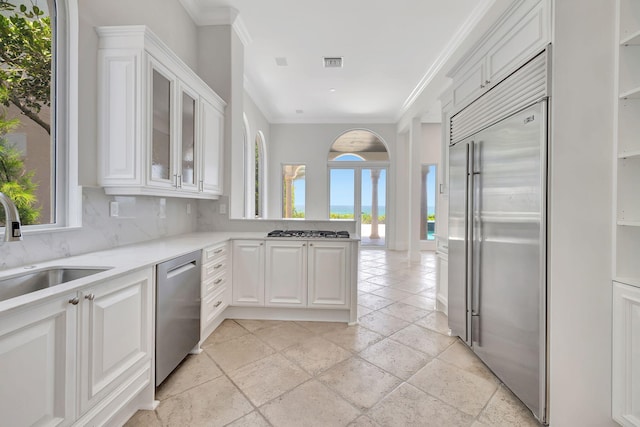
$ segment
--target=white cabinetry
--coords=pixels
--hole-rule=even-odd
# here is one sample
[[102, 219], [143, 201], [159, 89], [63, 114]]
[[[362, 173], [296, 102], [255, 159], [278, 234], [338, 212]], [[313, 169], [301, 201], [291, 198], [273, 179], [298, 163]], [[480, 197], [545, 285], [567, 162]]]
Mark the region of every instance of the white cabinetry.
[[454, 110], [458, 111], [488, 90], [515, 70], [530, 58], [543, 49], [550, 41], [550, 17], [549, 2], [545, 0], [523, 0], [515, 2], [504, 14], [493, 29], [470, 50], [473, 54], [468, 55], [450, 71], [449, 75], [454, 80], [452, 90]]
[[613, 287], [613, 355], [612, 390], [613, 394], [612, 409], [614, 420], [624, 426], [640, 426], [640, 288], [614, 282]]
[[617, 0], [617, 46], [616, 50], [617, 80], [614, 135], [616, 164], [614, 178], [616, 188], [615, 195], [616, 213], [614, 229], [614, 247], [613, 258], [614, 272], [613, 295], [612, 414], [615, 421], [625, 426], [640, 426], [640, 264], [637, 259], [640, 252], [640, 194], [638, 190], [640, 183], [640, 111], [640, 0]]
[[75, 404], [77, 324], [77, 307], [68, 302], [77, 296], [71, 293], [25, 309], [0, 316], [0, 397], [0, 413], [2, 417], [1, 424], [9, 426], [66, 426], [73, 422], [76, 409]]
[[234, 240], [232, 243], [232, 255], [233, 297], [232, 301], [234, 305], [264, 306], [265, 284], [264, 276], [265, 268], [265, 261], [264, 240]]
[[[107, 421], [110, 414], [108, 406], [104, 404], [115, 397], [125, 403], [150, 382], [153, 341], [151, 271], [145, 269], [83, 290], [79, 295], [80, 323], [80, 413], [84, 413], [93, 408], [84, 418], [89, 422]], [[110, 399], [106, 399], [116, 388], [125, 389], [124, 398], [114, 396]]]
[[265, 291], [265, 306], [282, 306], [286, 307], [293, 306], [305, 307], [307, 302], [307, 242], [297, 241], [266, 241]]
[[203, 250], [201, 302], [201, 342], [205, 340], [222, 321], [224, 319], [220, 315], [229, 304], [231, 289], [229, 284], [230, 280], [229, 275], [229, 259], [228, 242], [209, 247]]
[[350, 267], [350, 243], [333, 241], [317, 241], [309, 242], [308, 271], [308, 306], [316, 308], [349, 308], [350, 296]]
[[144, 26], [99, 27], [99, 111], [98, 136], [100, 151], [98, 179], [107, 194], [143, 194], [173, 197], [216, 198], [222, 193], [222, 149], [224, 102], [199, 77]]
[[151, 384], [152, 348], [152, 271], [145, 269], [75, 292], [0, 316], [0, 412], [3, 424], [14, 426], [45, 425], [58, 426], [71, 425], [106, 425], [120, 409]]

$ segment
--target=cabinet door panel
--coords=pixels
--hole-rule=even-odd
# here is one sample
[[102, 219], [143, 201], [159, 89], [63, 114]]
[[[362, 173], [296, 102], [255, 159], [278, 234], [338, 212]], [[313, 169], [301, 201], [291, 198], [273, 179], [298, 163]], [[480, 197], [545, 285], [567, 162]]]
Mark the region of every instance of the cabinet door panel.
[[207, 101], [203, 100], [201, 104], [200, 122], [201, 132], [202, 154], [202, 162], [201, 191], [212, 194], [222, 194], [222, 159], [223, 155], [222, 151], [223, 133], [223, 114]]
[[349, 256], [349, 243], [331, 242], [314, 242], [309, 245], [308, 273], [308, 303], [310, 307], [343, 308], [349, 308]]
[[640, 425], [640, 288], [614, 282], [613, 293], [613, 349], [612, 360], [613, 372], [612, 409], [614, 419], [623, 426], [635, 426]]
[[68, 425], [73, 421], [74, 413], [75, 374], [76, 318], [76, 307], [67, 301], [77, 295], [74, 293], [47, 303], [29, 308], [13, 315], [0, 316], [0, 402], [1, 424], [9, 426], [26, 426], [30, 425], [51, 426]]
[[269, 241], [266, 245], [265, 302], [265, 306], [306, 306], [307, 298], [307, 259], [306, 242], [299, 242]]
[[232, 263], [233, 291], [233, 305], [245, 305], [264, 306], [264, 243], [262, 240], [258, 241], [246, 240], [237, 240], [233, 242]]
[[92, 406], [119, 383], [118, 379], [125, 377], [130, 370], [138, 367], [139, 363], [151, 359], [150, 338], [152, 330], [151, 319], [151, 307], [150, 270], [144, 270], [89, 289], [84, 294], [85, 298], [82, 302], [82, 318], [81, 328], [82, 332], [81, 409], [86, 410]]
[[196, 165], [200, 163], [199, 155], [196, 144], [196, 101], [197, 95], [187, 92], [183, 87], [181, 105], [181, 121], [180, 125], [181, 145], [181, 152], [179, 172], [180, 176], [180, 184], [182, 189], [192, 189], [197, 190], [196, 185]]
[[454, 80], [453, 95], [453, 100], [454, 108], [457, 110], [466, 105], [479, 96], [483, 91], [485, 79], [484, 63], [483, 61], [475, 64], [461, 77]]

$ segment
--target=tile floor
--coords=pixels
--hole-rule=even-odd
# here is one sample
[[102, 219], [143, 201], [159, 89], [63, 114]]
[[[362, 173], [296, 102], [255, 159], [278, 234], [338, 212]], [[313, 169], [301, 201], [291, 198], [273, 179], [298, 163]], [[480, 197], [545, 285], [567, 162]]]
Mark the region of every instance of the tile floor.
[[188, 357], [157, 391], [160, 404], [156, 411], [140, 411], [125, 425], [134, 426], [384, 426], [539, 426], [531, 414], [458, 339], [447, 336], [446, 316], [433, 310], [435, 294], [435, 254], [424, 251], [421, 264], [408, 266], [404, 253], [378, 250], [362, 250], [360, 256], [359, 325], [349, 327], [340, 323], [226, 320], [207, 340], [200, 355]]

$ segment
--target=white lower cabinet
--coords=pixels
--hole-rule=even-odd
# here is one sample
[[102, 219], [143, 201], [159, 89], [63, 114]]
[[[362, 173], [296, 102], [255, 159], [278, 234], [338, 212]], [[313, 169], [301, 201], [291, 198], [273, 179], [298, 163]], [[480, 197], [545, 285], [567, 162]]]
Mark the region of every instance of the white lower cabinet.
[[0, 317], [0, 424], [10, 426], [66, 426], [73, 422], [75, 415], [76, 342], [77, 307], [67, 302], [76, 297], [76, 293], [71, 293], [25, 309], [8, 313]]
[[233, 279], [232, 300], [233, 305], [254, 306], [264, 306], [264, 271], [265, 261], [264, 240], [234, 240], [232, 243], [232, 275]]
[[279, 307], [296, 306], [306, 307], [307, 297], [307, 243], [299, 241], [266, 241], [265, 291], [265, 306]]
[[614, 420], [624, 426], [640, 426], [640, 288], [615, 282], [613, 286], [613, 346], [612, 363], [613, 371], [612, 410]]
[[333, 241], [314, 241], [309, 243], [308, 268], [308, 306], [318, 308], [349, 308], [349, 294], [350, 256], [349, 243]]
[[152, 330], [152, 269], [144, 269], [83, 290], [47, 300], [42, 303], [0, 315], [0, 404], [1, 424], [9, 426], [29, 426], [104, 425], [125, 405], [143, 389], [151, 384]]
[[226, 242], [209, 247], [203, 249], [202, 271], [201, 304], [201, 344], [224, 319], [221, 315], [224, 310], [229, 304], [231, 297], [230, 293], [231, 289], [228, 284], [230, 280], [228, 246], [228, 242]]

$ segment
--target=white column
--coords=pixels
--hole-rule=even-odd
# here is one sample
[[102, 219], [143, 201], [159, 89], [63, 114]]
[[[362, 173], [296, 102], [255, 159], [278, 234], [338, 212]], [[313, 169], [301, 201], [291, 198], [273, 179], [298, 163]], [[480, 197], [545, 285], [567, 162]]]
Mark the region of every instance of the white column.
[[409, 241], [408, 262], [419, 262], [421, 258], [420, 251], [420, 223], [421, 201], [421, 152], [420, 148], [422, 144], [422, 127], [420, 119], [416, 117], [412, 119], [410, 127], [409, 142], [409, 183], [408, 187], [409, 201], [408, 221], [409, 223]]
[[378, 228], [378, 185], [380, 174], [380, 169], [371, 169], [372, 195], [372, 201], [371, 224], [371, 228], [370, 239], [380, 239]]

